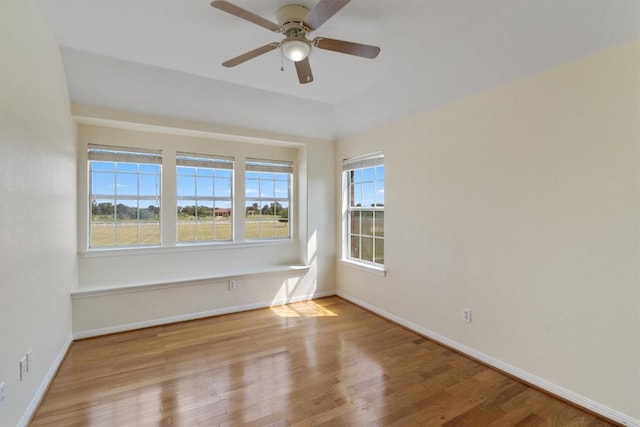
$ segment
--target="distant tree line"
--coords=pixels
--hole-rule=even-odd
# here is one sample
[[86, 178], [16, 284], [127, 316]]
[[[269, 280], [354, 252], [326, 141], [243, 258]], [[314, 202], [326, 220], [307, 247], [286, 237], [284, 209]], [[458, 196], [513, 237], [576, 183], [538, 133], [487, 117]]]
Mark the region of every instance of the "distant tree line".
[[111, 219], [115, 216], [116, 220], [159, 220], [160, 208], [150, 204], [147, 208], [130, 207], [121, 203], [115, 205], [110, 202], [105, 202], [97, 203], [96, 201], [92, 201], [92, 216], [96, 219]]
[[[92, 215], [94, 219], [111, 219], [115, 216], [117, 220], [158, 220], [160, 211], [159, 207], [151, 205], [145, 208], [130, 207], [120, 203], [116, 205], [110, 202], [104, 202], [98, 203], [94, 200], [92, 203]], [[214, 209], [213, 207], [196, 205], [198, 206], [185, 206], [177, 208], [178, 216], [187, 217], [198, 217], [200, 218], [218, 216], [228, 217], [231, 213], [231, 209]], [[289, 210], [281, 205], [279, 202], [273, 202], [269, 204], [265, 204], [261, 209], [258, 203], [254, 203], [246, 208], [246, 215], [274, 215], [283, 218], [288, 218]]]
[[283, 207], [279, 202], [273, 202], [269, 204], [265, 204], [261, 209], [257, 202], [246, 208], [246, 215], [273, 215], [278, 216], [282, 218], [288, 218], [288, 208]]
[[228, 217], [231, 213], [231, 209], [227, 208], [215, 208], [207, 206], [193, 205], [195, 206], [186, 206], [177, 208], [177, 212], [179, 217], [196, 217], [201, 218], [217, 216]]

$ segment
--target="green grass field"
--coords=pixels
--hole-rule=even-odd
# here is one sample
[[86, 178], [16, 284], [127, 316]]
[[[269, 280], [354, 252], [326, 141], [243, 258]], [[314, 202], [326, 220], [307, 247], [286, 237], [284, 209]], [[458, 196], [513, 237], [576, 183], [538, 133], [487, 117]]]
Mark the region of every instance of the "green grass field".
[[[156, 221], [142, 222], [128, 222], [122, 221], [115, 224], [111, 222], [94, 222], [91, 226], [91, 248], [122, 246], [147, 245], [155, 245], [160, 244], [160, 224]], [[215, 241], [231, 241], [232, 227], [230, 220], [224, 219], [212, 219], [199, 221], [189, 220], [178, 220], [178, 234], [177, 238], [179, 243]], [[253, 216], [245, 220], [245, 234], [247, 239], [254, 239], [285, 238], [289, 236], [288, 222], [279, 222], [278, 217], [268, 216]]]

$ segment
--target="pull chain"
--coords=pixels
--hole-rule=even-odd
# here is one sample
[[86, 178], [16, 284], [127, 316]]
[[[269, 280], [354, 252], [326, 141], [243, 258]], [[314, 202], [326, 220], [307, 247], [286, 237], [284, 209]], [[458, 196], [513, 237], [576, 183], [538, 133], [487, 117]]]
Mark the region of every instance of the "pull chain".
[[283, 52], [282, 48], [280, 48], [281, 54], [281, 67], [280, 69], [282, 73], [284, 71], [283, 62]]

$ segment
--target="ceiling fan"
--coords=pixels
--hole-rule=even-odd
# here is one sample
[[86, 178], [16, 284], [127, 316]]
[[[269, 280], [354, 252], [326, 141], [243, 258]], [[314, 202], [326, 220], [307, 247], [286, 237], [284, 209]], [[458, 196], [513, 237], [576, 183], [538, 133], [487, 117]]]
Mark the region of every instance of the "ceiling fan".
[[223, 62], [224, 67], [234, 67], [242, 63], [280, 47], [284, 56], [295, 63], [298, 78], [301, 85], [314, 81], [308, 57], [312, 47], [371, 59], [376, 58], [380, 51], [380, 47], [323, 37], [317, 37], [312, 40], [307, 39], [307, 35], [318, 28], [331, 17], [347, 4], [351, 0], [320, 0], [313, 9], [297, 4], [292, 4], [281, 7], [276, 13], [278, 24], [263, 18], [251, 12], [224, 0], [216, 0], [211, 3], [213, 7], [263, 27], [274, 32], [281, 33], [286, 37], [280, 42], [273, 42], [260, 47]]

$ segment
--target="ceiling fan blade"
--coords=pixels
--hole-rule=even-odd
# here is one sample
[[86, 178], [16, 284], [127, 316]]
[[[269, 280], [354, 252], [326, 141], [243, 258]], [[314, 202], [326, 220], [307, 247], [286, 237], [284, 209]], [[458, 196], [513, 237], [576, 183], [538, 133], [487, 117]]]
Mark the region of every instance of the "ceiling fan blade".
[[278, 43], [271, 43], [250, 51], [233, 58], [222, 63], [223, 66], [228, 67], [233, 67], [263, 54], [271, 51], [278, 48], [280, 44]]
[[313, 77], [308, 57], [301, 61], [295, 62], [295, 65], [299, 80], [300, 84], [305, 84], [309, 83], [313, 81]]
[[265, 28], [272, 31], [280, 31], [280, 26], [251, 12], [237, 6], [229, 2], [222, 0], [216, 0], [211, 3], [211, 6], [240, 18], [256, 24]]
[[334, 51], [337, 52], [372, 59], [376, 57], [380, 52], [380, 47], [369, 45], [328, 38], [319, 37], [313, 40], [313, 45], [321, 49]]
[[331, 17], [349, 2], [351, 0], [321, 0], [306, 16], [303, 22], [306, 27], [312, 30], [314, 30], [318, 28]]

